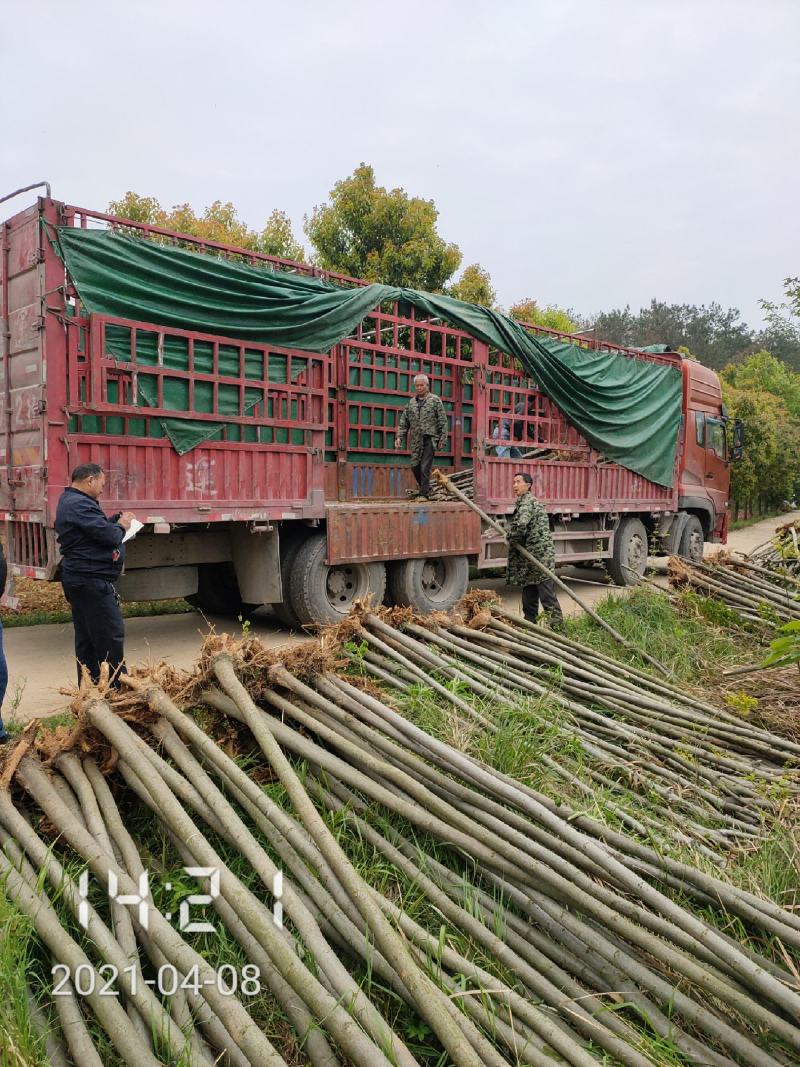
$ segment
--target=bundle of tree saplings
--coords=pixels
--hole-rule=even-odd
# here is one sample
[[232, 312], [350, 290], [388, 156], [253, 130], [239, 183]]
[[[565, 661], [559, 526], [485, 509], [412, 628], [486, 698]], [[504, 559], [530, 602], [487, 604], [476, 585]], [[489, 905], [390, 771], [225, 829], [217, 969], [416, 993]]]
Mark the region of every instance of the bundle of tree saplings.
[[[253, 639], [237, 644], [218, 638], [208, 640], [195, 678], [184, 684], [167, 673], [128, 679], [126, 695], [86, 691], [78, 703], [78, 728], [30, 748], [30, 736], [7, 756], [0, 805], [6, 893], [31, 917], [40, 940], [75, 989], [64, 1029], [76, 1064], [95, 1063], [98, 1029], [121, 1063], [280, 1064], [289, 1059], [318, 1065], [507, 1064], [650, 1067], [665, 1063], [782, 1067], [800, 1056], [800, 991], [794, 959], [800, 946], [800, 920], [793, 912], [668, 857], [554, 801], [429, 735], [374, 694], [342, 677], [328, 640], [276, 660]], [[179, 932], [144, 889], [141, 874], [161, 857], [132, 830], [144, 810], [178, 860], [202, 882], [219, 931], [236, 944], [263, 988], [252, 998], [243, 981], [223, 987], [209, 946]], [[292, 1056], [264, 1024], [265, 1004], [280, 1005]], [[160, 1000], [146, 982], [156, 972], [180, 979]], [[88, 895], [73, 872], [83, 864], [102, 893]], [[116, 972], [118, 999], [97, 991]], [[409, 1045], [409, 1033], [426, 1035], [424, 1047]], [[208, 709], [198, 714], [180, 710], [200, 701]]]
[[[95, 758], [80, 749], [102, 749], [97, 733], [80, 731], [83, 744], [74, 751], [70, 743], [45, 763], [24, 743], [7, 758], [0, 796], [0, 866], [5, 894], [32, 923], [45, 956], [44, 973], [60, 1028], [47, 1021], [47, 1058], [54, 1065], [71, 1062], [78, 1067], [105, 1067], [110, 1059], [132, 1066], [166, 1064], [208, 1066], [223, 1061], [236, 1067], [259, 1063], [278, 1066], [284, 1062], [244, 1003], [257, 984], [253, 972], [216, 971], [153, 904], [141, 851], [127, 829], [111, 789]], [[137, 735], [99, 699], [91, 714], [116, 722], [131, 738]], [[113, 753], [117, 774], [139, 776]], [[98, 893], [89, 895], [89, 877], [94, 879]], [[226, 903], [234, 937], [235, 915]], [[274, 976], [265, 970], [262, 980], [271, 983]], [[44, 1010], [37, 994], [37, 1012]]]
[[[454, 484], [463, 492], [471, 498], [474, 494], [474, 475], [471, 467], [454, 473], [449, 476]], [[445, 501], [452, 501], [452, 498], [446, 490], [436, 485], [431, 487], [431, 499]]]
[[[470, 467], [447, 476], [453, 485], [471, 499], [474, 497], [474, 470]], [[558, 453], [548, 448], [530, 449], [523, 453], [520, 458], [525, 459], [537, 459], [541, 461], [558, 458]], [[431, 486], [431, 500], [453, 502], [453, 497], [444, 486], [436, 484]]]
[[467, 595], [458, 615], [415, 618], [407, 611], [362, 614], [350, 624], [350, 657], [362, 670], [399, 692], [421, 684], [431, 688], [463, 727], [464, 742], [498, 731], [511, 712], [542, 723], [542, 731], [569, 744], [573, 758], [568, 761], [543, 741], [535, 759], [588, 800], [602, 789], [607, 809], [624, 828], [644, 839], [675, 840], [715, 858], [720, 848], [752, 845], [765, 831], [765, 820], [785, 798], [800, 795], [800, 746], [788, 739], [757, 728], [679, 688], [541, 627], [533, 626], [477, 593]]
[[748, 720], [776, 732], [796, 742], [800, 742], [800, 679], [797, 666], [763, 668], [761, 664], [756, 663], [723, 672], [721, 687], [727, 704], [744, 710]]
[[789, 622], [800, 620], [800, 581], [782, 567], [761, 565], [720, 552], [717, 556], [700, 563], [693, 563], [678, 557], [670, 557], [668, 572], [671, 585], [677, 588], [688, 588], [701, 595], [718, 599], [747, 622], [761, 625], [768, 629], [774, 629]]
[[[400, 928], [412, 953], [447, 992], [467, 980], [464, 1008], [472, 1014], [490, 997], [494, 1019], [511, 1018], [533, 1044], [544, 1041], [543, 1062], [558, 1054], [566, 1062], [660, 1062], [648, 1053], [647, 1036], [658, 1036], [689, 1063], [761, 1065], [791, 1062], [800, 1050], [800, 992], [794, 970], [760, 949], [774, 938], [793, 955], [800, 949], [800, 921], [793, 912], [666, 857], [571, 811], [427, 734], [372, 694], [356, 688], [303, 648], [285, 666], [257, 651], [245, 662], [211, 661], [219, 684], [204, 693], [205, 702], [247, 725], [273, 767], [278, 767], [277, 750], [284, 750], [309, 768], [303, 804], [309, 796], [351, 827], [356, 840], [369, 843], [395, 872], [400, 872], [462, 937], [454, 945], [446, 927], [438, 939], [387, 895], [377, 901], [384, 915]], [[742, 944], [685, 903], [692, 898], [724, 926], [735, 915], [751, 936]], [[493, 1038], [512, 1055], [519, 1039], [497, 1027]], [[457, 947], [466, 938], [481, 946], [480, 963]], [[599, 1010], [607, 996], [622, 998], [613, 1012]], [[529, 1008], [534, 1005], [551, 1021], [551, 1030]]]
[[764, 568], [771, 572], [800, 578], [800, 520], [780, 526], [772, 539], [749, 554], [746, 560], [755, 568]]
[[[149, 683], [131, 700], [115, 698], [113, 711], [101, 694], [88, 693], [79, 708], [80, 728], [46, 749], [47, 765], [22, 746], [11, 755], [4, 780], [23, 795], [0, 797], [7, 893], [29, 917], [53, 957], [56, 1005], [72, 981], [72, 1021], [64, 1029], [76, 1064], [99, 1062], [87, 1015], [91, 1011], [120, 1060], [127, 1063], [214, 1062], [220, 1053], [231, 1063], [273, 1064], [285, 1062], [239, 999], [220, 987], [220, 974], [174, 931], [149, 900], [141, 880], [145, 856], [128, 831], [118, 802], [92, 754], [102, 753], [116, 791], [123, 787], [149, 809], [189, 871], [208, 882], [208, 896], [227, 934], [235, 939], [294, 1027], [298, 1049], [314, 1064], [409, 1065], [419, 1062], [352, 974], [371, 975], [400, 1003], [421, 1019], [435, 1042], [434, 1057], [465, 1065], [597, 1063], [587, 1041], [552, 1020], [550, 1012], [445, 945], [398, 907], [395, 896], [380, 894], [361, 877], [314, 806], [296, 770], [270, 733], [274, 725], [251, 701], [235, 676], [229, 655], [211, 658], [210, 669], [236, 714], [244, 718], [285, 791], [289, 810], [281, 809], [189, 716], [182, 714], [162, 690]], [[85, 863], [113, 900], [108, 918], [91, 906], [86, 921], [95, 962], [60, 919], [39, 883], [46, 876], [77, 917], [87, 897], [33, 825]], [[149, 989], [144, 952], [160, 975], [168, 967], [173, 975], [169, 1014]], [[199, 976], [196, 1005], [183, 1005], [180, 1029], [174, 1012], [193, 972]], [[632, 1057], [611, 1031], [604, 1044], [619, 1047], [621, 1063], [650, 1064], [647, 1056]], [[264, 902], [264, 893], [273, 893], [280, 874], [282, 924]], [[235, 856], [259, 883], [250, 888], [238, 876]], [[102, 982], [119, 983], [120, 1000], [103, 997]], [[464, 975], [478, 981], [467, 993], [462, 988]], [[242, 987], [255, 979], [242, 968]], [[127, 912], [132, 902], [145, 910]]]

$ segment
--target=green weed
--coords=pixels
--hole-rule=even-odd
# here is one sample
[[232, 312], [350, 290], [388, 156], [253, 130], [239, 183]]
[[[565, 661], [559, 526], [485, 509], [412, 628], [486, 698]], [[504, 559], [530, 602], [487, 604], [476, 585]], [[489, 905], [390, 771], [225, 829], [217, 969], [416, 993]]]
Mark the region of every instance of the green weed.
[[[122, 605], [122, 615], [126, 618], [149, 617], [193, 613], [197, 610], [184, 600], [165, 600], [163, 601], [131, 602]], [[8, 614], [3, 617], [3, 628], [23, 627], [50, 624], [63, 624], [72, 622], [72, 613], [67, 611], [35, 611], [25, 614]]]
[[[753, 657], [756, 641], [736, 635], [719, 626], [676, 609], [668, 598], [652, 590], [638, 589], [623, 598], [611, 594], [596, 606], [597, 613], [619, 632], [633, 648], [647, 653], [666, 665], [680, 681], [692, 683], [701, 683], [709, 671], [717, 672], [721, 667], [741, 660], [743, 653], [742, 644], [749, 645], [748, 654]], [[586, 615], [566, 621], [568, 636], [613, 657], [649, 671], [650, 667], [641, 656], [622, 647]]]

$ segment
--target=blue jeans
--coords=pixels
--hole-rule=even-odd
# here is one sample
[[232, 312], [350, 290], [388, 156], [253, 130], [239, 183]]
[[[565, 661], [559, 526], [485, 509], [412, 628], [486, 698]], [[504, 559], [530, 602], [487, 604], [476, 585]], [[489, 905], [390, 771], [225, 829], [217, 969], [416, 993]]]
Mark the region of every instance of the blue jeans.
[[[3, 644], [3, 630], [2, 623], [0, 623], [0, 711], [5, 696], [8, 684], [8, 671]], [[5, 728], [3, 724], [2, 717], [0, 717], [0, 734], [5, 733]]]
[[[495, 448], [495, 453], [498, 458], [502, 458], [506, 457], [514, 459], [521, 458], [522, 453], [516, 446], [498, 445]], [[509, 441], [511, 437], [511, 427], [509, 423], [505, 421], [500, 427], [495, 427], [492, 436], [495, 440]]]

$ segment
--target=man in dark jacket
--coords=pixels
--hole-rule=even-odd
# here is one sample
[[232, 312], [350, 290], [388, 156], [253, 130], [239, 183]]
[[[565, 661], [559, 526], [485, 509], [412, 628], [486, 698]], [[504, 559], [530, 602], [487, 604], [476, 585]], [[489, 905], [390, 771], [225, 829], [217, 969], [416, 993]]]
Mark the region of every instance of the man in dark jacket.
[[555, 584], [534, 564], [517, 551], [517, 546], [522, 546], [551, 571], [555, 568], [554, 540], [544, 506], [531, 493], [532, 477], [525, 471], [514, 476], [513, 488], [517, 498], [514, 511], [507, 525], [507, 539], [509, 543], [507, 578], [509, 584], [522, 586], [522, 605], [524, 618], [530, 622], [537, 623], [540, 601], [548, 623], [554, 627], [563, 626], [563, 615], [556, 595]]
[[448, 426], [447, 416], [441, 398], [431, 392], [429, 378], [423, 374], [417, 374], [413, 381], [415, 394], [400, 415], [394, 447], [401, 449], [405, 436], [410, 434], [412, 472], [418, 486], [417, 498], [430, 498], [430, 475], [435, 453], [445, 448]]
[[134, 516], [129, 512], [106, 516], [97, 501], [105, 486], [105, 475], [100, 465], [88, 463], [78, 466], [72, 473], [72, 484], [62, 494], [58, 504], [55, 525], [62, 557], [61, 578], [65, 596], [72, 608], [79, 684], [81, 679], [81, 665], [85, 665], [94, 681], [99, 681], [101, 664], [107, 661], [114, 684], [118, 684], [118, 674], [124, 670], [124, 626], [117, 595], [112, 583], [120, 576], [124, 562], [123, 540]]

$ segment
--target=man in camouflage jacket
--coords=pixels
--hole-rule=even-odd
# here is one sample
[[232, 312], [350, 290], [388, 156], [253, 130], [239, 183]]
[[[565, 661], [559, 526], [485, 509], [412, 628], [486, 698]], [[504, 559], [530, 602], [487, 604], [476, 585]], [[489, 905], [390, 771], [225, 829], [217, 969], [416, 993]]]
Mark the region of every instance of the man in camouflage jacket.
[[559, 627], [563, 624], [563, 617], [557, 597], [553, 580], [548, 578], [541, 570], [518, 551], [518, 546], [523, 547], [552, 572], [555, 565], [554, 542], [546, 512], [543, 506], [530, 492], [532, 481], [530, 474], [522, 473], [515, 475], [513, 486], [517, 498], [514, 511], [507, 525], [507, 538], [509, 545], [507, 572], [507, 584], [522, 586], [522, 604], [524, 619], [535, 624], [537, 620], [540, 602], [549, 625]]
[[404, 436], [410, 434], [412, 472], [419, 488], [419, 496], [426, 498], [430, 497], [430, 475], [435, 451], [442, 451], [446, 442], [448, 423], [442, 400], [430, 391], [429, 378], [419, 373], [414, 379], [415, 394], [400, 415], [395, 445], [398, 450], [402, 447]]

